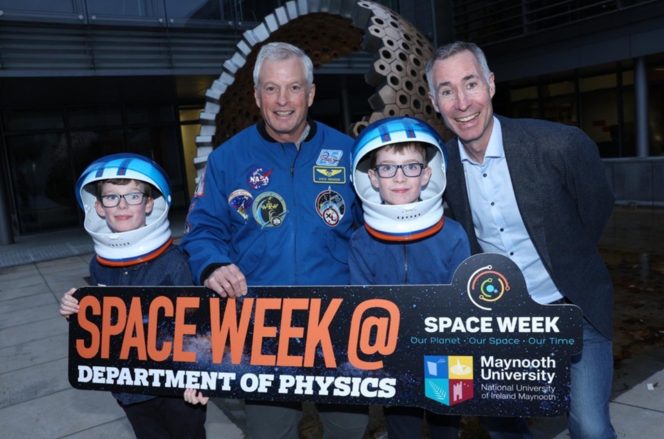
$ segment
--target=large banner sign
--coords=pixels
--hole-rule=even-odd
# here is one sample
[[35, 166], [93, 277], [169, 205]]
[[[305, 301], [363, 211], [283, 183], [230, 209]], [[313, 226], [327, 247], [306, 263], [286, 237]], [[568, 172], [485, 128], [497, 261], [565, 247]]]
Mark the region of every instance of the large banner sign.
[[185, 388], [198, 388], [207, 394], [253, 400], [294, 401], [311, 400], [324, 403], [418, 406], [439, 413], [502, 416], [545, 416], [562, 414], [568, 406], [570, 356], [581, 352], [581, 309], [572, 305], [540, 305], [530, 300], [521, 271], [510, 259], [494, 254], [479, 254], [468, 259], [456, 270], [452, 285], [255, 287], [242, 299], [224, 299], [201, 287], [90, 287], [77, 290], [81, 311], [70, 320], [69, 351], [69, 382], [76, 388], [174, 395], [181, 395]]

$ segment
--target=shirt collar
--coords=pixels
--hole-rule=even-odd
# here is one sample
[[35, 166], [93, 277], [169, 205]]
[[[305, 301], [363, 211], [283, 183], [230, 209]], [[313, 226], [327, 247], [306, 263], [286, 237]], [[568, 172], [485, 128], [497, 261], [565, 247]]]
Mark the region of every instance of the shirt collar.
[[[501, 126], [499, 120], [493, 115], [493, 124], [492, 131], [485, 154], [485, 158], [504, 158], [504, 149]], [[477, 164], [467, 153], [460, 139], [459, 140], [459, 147], [461, 162], [465, 161], [470, 163]]]
[[306, 140], [308, 136], [310, 131], [310, 126], [311, 125], [307, 124], [304, 130], [299, 139], [295, 144], [296, 148], [299, 149], [301, 144]]
[[[307, 126], [301, 138], [296, 145], [299, 150], [299, 146], [304, 142], [310, 141], [316, 134], [317, 130], [317, 123], [313, 120], [307, 118]], [[271, 137], [267, 132], [265, 126], [265, 121], [262, 119], [255, 123], [259, 133], [263, 139], [269, 142], [276, 143], [281, 143]]]

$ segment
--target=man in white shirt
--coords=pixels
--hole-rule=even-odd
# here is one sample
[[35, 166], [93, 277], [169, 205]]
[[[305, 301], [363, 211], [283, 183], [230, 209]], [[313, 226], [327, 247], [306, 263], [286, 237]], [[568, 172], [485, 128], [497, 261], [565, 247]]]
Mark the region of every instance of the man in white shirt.
[[[578, 128], [540, 120], [526, 119], [509, 119], [494, 115], [491, 100], [495, 92], [494, 76], [481, 49], [473, 43], [457, 42], [439, 48], [426, 68], [432, 102], [447, 126], [458, 137], [449, 143], [448, 184], [445, 196], [452, 216], [463, 225], [470, 238], [472, 253], [493, 252], [510, 257], [523, 272], [532, 299], [543, 304], [569, 302], [581, 307], [584, 315], [582, 353], [572, 359], [570, 403], [568, 425], [572, 438], [616, 438], [609, 416], [609, 402], [613, 374], [612, 339], [613, 288], [608, 271], [597, 249], [599, 239], [613, 208], [614, 201], [594, 142]], [[485, 423], [493, 438], [531, 437], [524, 420], [517, 422], [488, 418]]]

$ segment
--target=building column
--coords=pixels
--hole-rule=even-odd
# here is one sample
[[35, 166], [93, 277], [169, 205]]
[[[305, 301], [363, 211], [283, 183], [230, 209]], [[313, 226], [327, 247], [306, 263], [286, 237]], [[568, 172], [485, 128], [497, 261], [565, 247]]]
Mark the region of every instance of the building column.
[[640, 57], [635, 60], [634, 82], [635, 90], [635, 108], [636, 140], [636, 149], [637, 157], [648, 157], [650, 149], [649, 144], [648, 119], [648, 92], [647, 69], [645, 57]]
[[6, 245], [11, 244], [14, 242], [11, 229], [11, 222], [10, 211], [8, 205], [8, 200], [6, 194], [5, 179], [0, 176], [0, 245]]

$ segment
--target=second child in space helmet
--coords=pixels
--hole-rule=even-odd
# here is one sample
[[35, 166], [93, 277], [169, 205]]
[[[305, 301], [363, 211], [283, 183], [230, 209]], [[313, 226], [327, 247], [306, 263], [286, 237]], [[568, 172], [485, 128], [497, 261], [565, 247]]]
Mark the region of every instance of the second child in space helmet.
[[[349, 262], [351, 285], [361, 285], [449, 284], [456, 269], [470, 254], [469, 240], [461, 225], [443, 215], [443, 194], [446, 185], [445, 160], [441, 139], [428, 124], [410, 117], [396, 117], [379, 120], [365, 128], [356, 141], [352, 163], [353, 184], [363, 204], [365, 226], [354, 231], [350, 243]], [[384, 408], [388, 437], [409, 437], [413, 431], [420, 431], [424, 417], [423, 409], [394, 406]], [[427, 413], [426, 418], [431, 436], [437, 438], [458, 437], [459, 417]], [[403, 300], [424, 306], [436, 297], [417, 296]]]
[[[371, 124], [362, 131], [355, 144], [352, 165], [352, 177], [355, 190], [363, 203], [365, 226], [372, 235], [386, 240], [397, 241], [406, 241], [421, 238], [432, 234], [441, 229], [443, 222], [443, 194], [446, 184], [445, 160], [440, 137], [429, 125], [417, 119], [409, 117], [394, 117], [380, 120]], [[417, 175], [409, 174], [409, 168], [390, 169], [390, 174], [393, 170], [397, 179], [405, 177], [404, 182], [412, 182], [415, 178], [423, 184], [418, 190], [415, 198], [401, 202], [393, 202], [381, 196], [380, 183], [387, 183], [393, 179], [379, 176], [377, 172], [385, 167], [386, 163], [378, 163], [381, 168], [376, 168], [376, 157], [381, 151], [404, 148], [400, 153], [405, 153], [414, 148], [424, 153], [413, 170]]]

